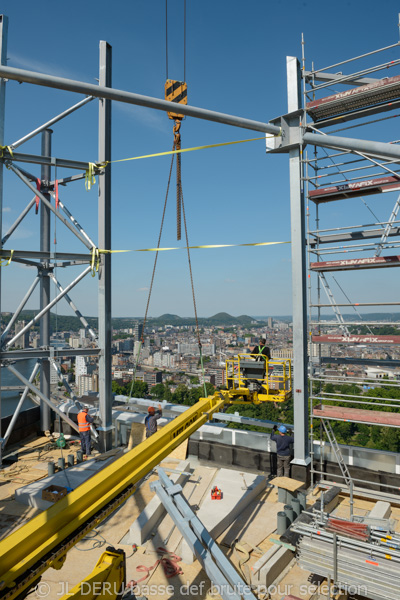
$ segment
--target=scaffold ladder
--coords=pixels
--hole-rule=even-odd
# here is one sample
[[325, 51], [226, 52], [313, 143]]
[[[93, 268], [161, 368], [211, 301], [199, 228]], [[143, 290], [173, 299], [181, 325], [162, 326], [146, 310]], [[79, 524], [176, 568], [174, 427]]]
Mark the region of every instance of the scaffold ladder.
[[383, 247], [386, 242], [392, 228], [392, 224], [395, 220], [400, 206], [400, 194], [397, 199], [393, 209], [390, 217], [386, 225], [384, 232], [380, 241], [377, 247], [375, 254], [376, 257], [380, 256], [383, 249]]
[[342, 315], [335, 301], [335, 299], [329, 285], [324, 273], [319, 271], [318, 275], [330, 303], [338, 321], [341, 328], [345, 336], [349, 336], [350, 334], [348, 329], [345, 323]]
[[340, 468], [342, 474], [344, 479], [347, 486], [352, 490], [353, 482], [349, 471], [342, 454], [329, 420], [325, 420], [324, 418], [320, 417], [320, 419], [330, 444]]

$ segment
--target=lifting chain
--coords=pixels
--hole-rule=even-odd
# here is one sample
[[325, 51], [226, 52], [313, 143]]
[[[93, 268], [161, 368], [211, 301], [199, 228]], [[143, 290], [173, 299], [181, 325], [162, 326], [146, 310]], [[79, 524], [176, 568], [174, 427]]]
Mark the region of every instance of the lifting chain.
[[[181, 165], [181, 155], [179, 152], [176, 156], [176, 202], [177, 224], [177, 240], [180, 241], [181, 239], [181, 229], [182, 195]], [[180, 136], [181, 119], [176, 117], [175, 124], [173, 129], [174, 135], [174, 150], [181, 150], [181, 134]]]

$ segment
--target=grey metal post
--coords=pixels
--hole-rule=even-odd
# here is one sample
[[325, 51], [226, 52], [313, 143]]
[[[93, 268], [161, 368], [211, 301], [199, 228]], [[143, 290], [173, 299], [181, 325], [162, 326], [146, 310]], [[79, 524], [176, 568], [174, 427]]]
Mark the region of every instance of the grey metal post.
[[[50, 210], [42, 201], [40, 204], [40, 250], [44, 252], [50, 252]], [[48, 274], [48, 270], [50, 265], [48, 260], [42, 260], [41, 278], [40, 287], [40, 311], [50, 303], [50, 279]], [[40, 381], [40, 391], [48, 398], [50, 398], [50, 362], [48, 358], [42, 359]], [[41, 347], [50, 348], [50, 310], [42, 316], [40, 323], [40, 343]], [[40, 404], [40, 415], [41, 431], [50, 430], [51, 424], [51, 412], [49, 407], [41, 399]], [[50, 195], [48, 191], [48, 186], [51, 179], [51, 167], [48, 165], [42, 165], [41, 170], [41, 190], [44, 196], [50, 201]], [[41, 152], [42, 156], [51, 156], [51, 139], [52, 131], [48, 129], [42, 133], [42, 143]]]
[[[112, 400], [111, 375], [111, 254], [101, 254], [101, 262], [99, 270], [99, 303], [98, 307], [99, 339], [99, 347], [101, 351], [99, 359], [99, 409], [102, 427], [98, 428], [99, 434], [99, 443], [101, 451], [106, 451], [112, 448]], [[111, 249], [111, 165], [107, 165], [103, 175], [99, 176], [98, 226], [99, 249]], [[111, 100], [102, 99], [99, 103], [99, 162], [111, 161]], [[99, 86], [111, 87], [111, 70], [112, 48], [106, 41], [100, 41], [100, 63]]]
[[[294, 459], [291, 464], [305, 466], [310, 465], [308, 434], [308, 391], [307, 368], [308, 363], [307, 350], [307, 274], [305, 244], [306, 240], [305, 227], [304, 192], [301, 177], [301, 146], [289, 150], [290, 189], [291, 233], [292, 271], [293, 349], [293, 370], [294, 374], [293, 383], [294, 413]], [[293, 112], [301, 108], [301, 82], [300, 65], [296, 57], [287, 57], [288, 113]], [[298, 130], [300, 126], [299, 117], [294, 117], [289, 123], [290, 127]]]
[[[6, 65], [7, 59], [7, 46], [8, 24], [8, 19], [5, 15], [0, 15], [0, 65]], [[4, 79], [0, 78], [0, 145], [4, 145], [4, 130], [5, 108], [5, 91], [6, 83]], [[1, 239], [2, 235], [2, 223], [3, 201], [3, 163], [0, 163], [0, 249], [2, 249], [2, 243]], [[0, 439], [1, 435], [1, 391], [0, 393]], [[0, 273], [0, 317], [1, 315], [1, 275]], [[0, 452], [0, 467], [2, 463], [1, 454], [1, 449]], [[1, 386], [1, 368], [0, 370], [0, 388]]]

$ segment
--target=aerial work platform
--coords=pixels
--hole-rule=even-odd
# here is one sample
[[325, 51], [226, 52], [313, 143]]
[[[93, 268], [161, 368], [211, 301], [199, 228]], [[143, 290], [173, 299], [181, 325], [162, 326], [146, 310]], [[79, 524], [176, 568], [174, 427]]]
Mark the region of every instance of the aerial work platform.
[[325, 419], [330, 419], [342, 421], [348, 421], [360, 423], [379, 425], [393, 427], [400, 427], [400, 413], [387, 412], [381, 411], [358, 409], [348, 407], [327, 405], [320, 404], [314, 407], [313, 411], [313, 415]]

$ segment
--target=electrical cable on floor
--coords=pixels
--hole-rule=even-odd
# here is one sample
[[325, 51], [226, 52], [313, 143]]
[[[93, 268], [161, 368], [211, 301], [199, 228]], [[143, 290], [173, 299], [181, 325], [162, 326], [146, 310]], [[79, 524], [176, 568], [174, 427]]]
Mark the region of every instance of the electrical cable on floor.
[[[92, 530], [90, 533], [80, 540], [75, 544], [75, 548], [80, 551], [89, 551], [95, 549], [102, 548], [106, 544], [112, 547], [112, 544], [109, 544], [105, 538], [96, 530]], [[89, 548], [79, 548], [78, 545], [87, 541], [93, 541], [93, 545]]]

